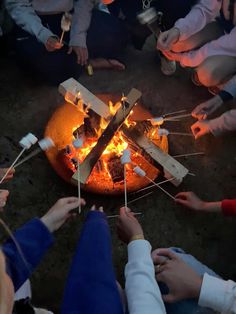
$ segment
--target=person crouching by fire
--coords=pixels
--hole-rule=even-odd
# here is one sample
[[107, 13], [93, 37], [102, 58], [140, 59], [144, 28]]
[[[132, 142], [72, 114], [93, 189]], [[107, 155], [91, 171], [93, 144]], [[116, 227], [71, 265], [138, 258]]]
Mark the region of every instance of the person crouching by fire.
[[218, 136], [228, 131], [236, 131], [236, 109], [234, 109], [227, 111], [219, 117], [213, 119], [209, 119], [209, 116], [218, 110], [223, 104], [236, 98], [236, 75], [227, 82], [223, 88], [219, 93], [209, 100], [197, 106], [192, 112], [192, 116], [198, 119], [198, 121], [192, 125], [191, 129], [196, 140], [197, 139], [211, 132], [214, 136]]
[[25, 71], [29, 71], [35, 76], [46, 82], [53, 84], [57, 84], [71, 77], [78, 79], [81, 72], [82, 67], [87, 66], [95, 68], [105, 68], [119, 70], [125, 70], [124, 64], [118, 60], [124, 49], [128, 40], [126, 30], [121, 21], [107, 13], [99, 10], [98, 6], [101, 1], [85, 0], [74, 1], [70, 0], [50, 0], [44, 1], [40, 0], [26, 1], [5, 0], [6, 8], [16, 24], [15, 31], [15, 40], [16, 58]]

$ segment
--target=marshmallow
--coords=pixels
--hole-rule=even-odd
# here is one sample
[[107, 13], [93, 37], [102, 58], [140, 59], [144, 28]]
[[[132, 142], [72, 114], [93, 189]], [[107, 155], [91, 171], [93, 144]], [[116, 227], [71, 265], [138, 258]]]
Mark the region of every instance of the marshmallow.
[[83, 139], [82, 138], [79, 138], [75, 139], [72, 143], [75, 149], [76, 148], [77, 149], [82, 147], [83, 145]]
[[137, 15], [138, 21], [139, 19], [140, 24], [149, 24], [153, 22], [157, 19], [157, 14], [155, 8], [151, 7], [151, 8], [145, 10], [139, 14]]
[[43, 139], [38, 142], [38, 144], [43, 151], [45, 151], [55, 146], [54, 142], [53, 141], [50, 137], [47, 137]]
[[158, 117], [150, 119], [151, 124], [154, 126], [158, 125], [162, 125], [164, 122], [164, 118], [162, 117]]
[[27, 135], [20, 140], [19, 145], [23, 148], [28, 150], [28, 149], [38, 141], [37, 137], [35, 137], [32, 133], [28, 133]]
[[166, 129], [161, 129], [161, 128], [157, 130], [159, 136], [168, 136], [170, 132]]
[[145, 177], [146, 176], [146, 172], [138, 166], [137, 165], [134, 169], [133, 167], [133, 171], [138, 175], [142, 177]]
[[125, 165], [126, 164], [127, 164], [131, 162], [131, 153], [129, 149], [125, 149], [123, 152], [122, 156], [121, 157], [121, 164]]
[[70, 30], [72, 18], [72, 15], [67, 12], [64, 13], [66, 14], [63, 14], [61, 21], [61, 28], [63, 31], [68, 32]]

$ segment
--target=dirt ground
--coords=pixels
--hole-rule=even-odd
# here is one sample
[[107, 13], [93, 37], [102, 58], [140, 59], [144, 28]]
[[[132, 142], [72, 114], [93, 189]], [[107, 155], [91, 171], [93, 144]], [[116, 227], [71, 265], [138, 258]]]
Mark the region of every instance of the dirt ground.
[[[132, 209], [143, 211], [144, 215], [140, 218], [146, 237], [151, 243], [153, 248], [174, 246], [181, 247], [198, 258], [225, 278], [236, 279], [235, 220], [217, 215], [194, 213], [175, 205], [172, 200], [157, 190], [154, 193], [132, 205]], [[165, 77], [161, 74], [159, 65], [152, 52], [140, 52], [129, 50], [126, 59], [127, 70], [123, 72], [97, 71], [92, 78], [84, 74], [79, 81], [94, 93], [126, 93], [134, 86], [143, 92], [143, 103], [155, 114], [184, 109], [190, 110], [197, 104], [211, 97], [206, 89], [197, 87], [191, 83], [190, 74], [186, 69], [179, 69], [173, 77]], [[12, 59], [4, 58], [0, 60], [0, 107], [1, 113], [0, 166], [8, 166], [19, 151], [18, 140], [29, 131], [41, 137], [52, 112], [63, 102], [56, 88], [37, 84], [17, 68]], [[177, 136], [170, 137], [170, 153], [174, 155], [189, 152], [205, 152], [204, 156], [182, 158], [181, 162], [197, 176], [187, 176], [181, 186], [177, 188], [169, 184], [165, 186], [170, 193], [193, 190], [206, 200], [218, 200], [235, 197], [236, 169], [235, 133], [217, 138], [209, 136], [194, 142], [192, 138]], [[57, 199], [63, 196], [76, 195], [76, 189], [62, 181], [51, 168], [45, 156], [41, 154], [19, 168], [13, 181], [5, 185], [11, 192], [3, 217], [13, 231], [32, 217], [43, 215]], [[32, 277], [33, 293], [34, 304], [47, 307], [58, 313], [66, 277], [79, 233], [84, 219], [83, 215], [76, 220], [64, 226], [55, 236], [55, 244]], [[126, 247], [117, 238], [115, 230], [115, 221], [109, 221], [113, 240], [113, 248], [114, 264], [118, 279], [123, 283], [123, 272], [126, 261]], [[117, 213], [117, 206], [122, 202], [123, 198], [107, 197], [83, 193], [84, 198], [88, 200], [88, 206], [93, 203], [102, 204], [108, 214]], [[193, 118], [179, 124], [169, 124], [168, 129], [178, 131], [189, 131]]]

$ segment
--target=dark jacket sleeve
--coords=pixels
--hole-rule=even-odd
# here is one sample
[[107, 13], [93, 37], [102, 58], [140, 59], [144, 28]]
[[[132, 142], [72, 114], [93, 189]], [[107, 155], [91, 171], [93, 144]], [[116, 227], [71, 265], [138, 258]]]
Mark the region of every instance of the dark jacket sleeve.
[[123, 314], [122, 304], [118, 290], [112, 263], [111, 248], [111, 241], [109, 229], [105, 215], [101, 212], [91, 211], [88, 215], [81, 234], [72, 263], [65, 290], [61, 313], [66, 314], [77, 314], [81, 313], [86, 314], [103, 314], [107, 313], [118, 314]]
[[222, 211], [225, 216], [236, 216], [236, 199], [226, 199], [222, 201], [221, 205]]
[[11, 238], [2, 246], [2, 250], [6, 258], [6, 264], [7, 272], [13, 282], [15, 290], [16, 292], [20, 288], [23, 283], [27, 280], [38, 265], [50, 246], [51, 246], [54, 240], [52, 235], [47, 228], [41, 221], [40, 219], [36, 218], [27, 223], [15, 232], [14, 235], [15, 239], [19, 246], [23, 254], [23, 258], [15, 244]]

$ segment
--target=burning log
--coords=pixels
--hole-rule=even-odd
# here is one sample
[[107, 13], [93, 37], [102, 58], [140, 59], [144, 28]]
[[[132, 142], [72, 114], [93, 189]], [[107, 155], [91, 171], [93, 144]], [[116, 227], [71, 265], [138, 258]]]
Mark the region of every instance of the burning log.
[[97, 136], [97, 130], [99, 129], [100, 125], [101, 117], [92, 110], [89, 110], [88, 113], [88, 117], [84, 118], [84, 123], [73, 132], [73, 136], [76, 138], [79, 137], [88, 139], [91, 138], [96, 138]]
[[[87, 156], [81, 165], [80, 172], [81, 170], [81, 182], [85, 184], [94, 167], [101, 156], [103, 152], [115, 134], [121, 126], [128, 116], [134, 106], [138, 100], [141, 96], [141, 92], [133, 88], [128, 95], [123, 106], [120, 107], [100, 137], [97, 143]], [[75, 173], [72, 179], [76, 180], [77, 176]]]
[[170, 179], [172, 176], [176, 180], [171, 181], [176, 187], [182, 182], [183, 178], [187, 175], [189, 171], [185, 167], [172, 157], [168, 154], [164, 152], [158, 147], [140, 131], [137, 127], [138, 126], [129, 128], [124, 125], [122, 127], [122, 132], [134, 142], [141, 148], [156, 162], [160, 165], [163, 170], [165, 178]]
[[116, 183], [124, 180], [124, 168], [120, 161], [120, 157], [115, 154], [113, 154], [109, 159], [107, 163], [107, 167], [110, 175], [112, 179], [113, 183]]

